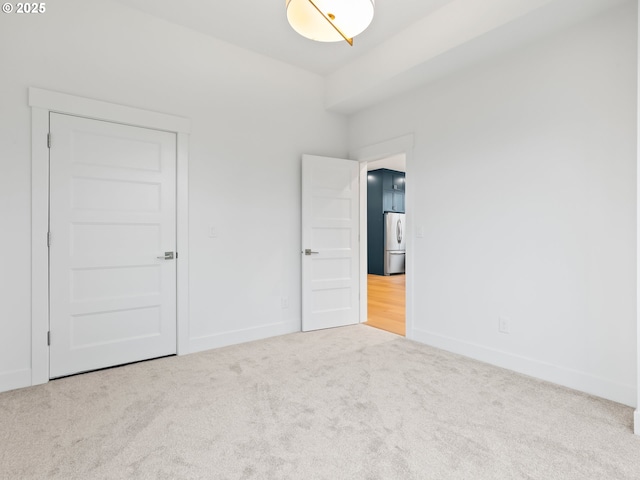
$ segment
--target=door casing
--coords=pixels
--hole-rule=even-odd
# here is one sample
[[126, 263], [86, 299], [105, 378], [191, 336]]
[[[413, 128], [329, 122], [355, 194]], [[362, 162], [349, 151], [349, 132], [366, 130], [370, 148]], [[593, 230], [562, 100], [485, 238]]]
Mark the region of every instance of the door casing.
[[49, 347], [47, 343], [49, 328], [49, 277], [47, 235], [49, 228], [48, 221], [49, 199], [49, 150], [48, 146], [49, 114], [53, 112], [172, 132], [177, 136], [176, 152], [177, 240], [177, 251], [179, 255], [177, 261], [177, 355], [189, 353], [188, 331], [189, 319], [188, 290], [188, 142], [191, 120], [184, 118], [31, 87], [29, 91], [29, 103], [32, 113], [32, 262], [31, 266], [32, 282], [31, 315], [31, 386], [49, 382]]

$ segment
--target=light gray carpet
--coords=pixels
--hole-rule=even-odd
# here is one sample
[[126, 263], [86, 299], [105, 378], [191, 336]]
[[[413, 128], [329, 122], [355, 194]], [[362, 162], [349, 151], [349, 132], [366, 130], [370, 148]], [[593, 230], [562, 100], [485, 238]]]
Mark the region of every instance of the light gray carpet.
[[594, 479], [603, 480], [640, 479], [640, 438], [632, 435], [632, 409], [418, 344], [385, 332], [360, 325], [351, 327], [284, 336], [182, 357], [173, 357], [62, 379], [46, 385], [0, 394], [0, 478], [120, 479], [131, 478], [166, 479], [492, 479]]

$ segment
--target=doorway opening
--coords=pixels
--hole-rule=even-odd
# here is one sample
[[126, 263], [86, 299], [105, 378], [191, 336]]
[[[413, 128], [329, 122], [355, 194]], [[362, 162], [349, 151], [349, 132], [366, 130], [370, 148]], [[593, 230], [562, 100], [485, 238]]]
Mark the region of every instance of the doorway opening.
[[367, 206], [366, 213], [367, 233], [366, 237], [367, 253], [367, 316], [364, 324], [400, 335], [406, 336], [406, 272], [405, 268], [406, 240], [407, 235], [405, 199], [406, 183], [406, 154], [402, 153], [376, 160], [367, 162]]

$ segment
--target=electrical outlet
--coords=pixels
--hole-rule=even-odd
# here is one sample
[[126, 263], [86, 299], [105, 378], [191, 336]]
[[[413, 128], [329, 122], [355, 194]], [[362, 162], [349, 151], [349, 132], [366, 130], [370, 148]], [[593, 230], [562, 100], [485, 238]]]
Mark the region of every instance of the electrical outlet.
[[289, 308], [289, 301], [288, 297], [282, 297], [281, 300], [281, 307], [282, 309], [286, 309]]
[[509, 334], [509, 321], [507, 318], [503, 317], [499, 317], [498, 322], [498, 330], [500, 333]]

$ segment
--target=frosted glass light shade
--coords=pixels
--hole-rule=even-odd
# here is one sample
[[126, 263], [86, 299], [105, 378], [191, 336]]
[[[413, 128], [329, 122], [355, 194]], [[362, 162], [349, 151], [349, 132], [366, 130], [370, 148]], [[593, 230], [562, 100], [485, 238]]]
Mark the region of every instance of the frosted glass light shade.
[[315, 41], [330, 42], [344, 41], [344, 39], [318, 10], [331, 19], [332, 23], [349, 38], [356, 36], [366, 29], [372, 21], [374, 14], [374, 0], [313, 0], [318, 9], [308, 0], [286, 0], [287, 18], [293, 29], [301, 35]]

